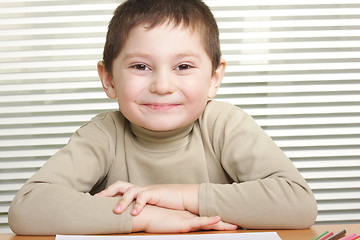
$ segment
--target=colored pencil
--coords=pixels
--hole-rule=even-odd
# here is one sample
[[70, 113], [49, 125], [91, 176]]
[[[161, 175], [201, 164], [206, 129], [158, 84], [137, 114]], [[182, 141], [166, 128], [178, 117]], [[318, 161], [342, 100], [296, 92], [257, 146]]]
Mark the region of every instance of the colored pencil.
[[329, 233], [329, 231], [326, 231], [316, 237], [311, 240], [318, 240], [325, 235]]
[[341, 230], [341, 231], [326, 239], [327, 240], [337, 240], [344, 236], [346, 234], [346, 230]]
[[330, 232], [328, 233], [327, 234], [320, 238], [318, 239], [321, 240], [325, 240], [335, 234], [332, 232]]

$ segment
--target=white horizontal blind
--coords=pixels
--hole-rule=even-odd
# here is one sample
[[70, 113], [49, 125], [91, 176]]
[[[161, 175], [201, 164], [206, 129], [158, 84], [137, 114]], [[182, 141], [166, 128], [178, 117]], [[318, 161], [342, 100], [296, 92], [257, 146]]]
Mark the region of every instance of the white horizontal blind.
[[[305, 177], [313, 190], [318, 201], [319, 211], [317, 223], [360, 223], [360, 0], [277, 1], [273, 0], [206, 0], [207, 4], [211, 7], [220, 27], [223, 56], [228, 61], [227, 72], [217, 98], [238, 105], [250, 113], [287, 154]], [[113, 11], [120, 1], [21, 0], [0, 0], [0, 232], [9, 232], [7, 221], [8, 207], [16, 192], [28, 178], [34, 174], [49, 157], [65, 144], [73, 132], [81, 125], [99, 112], [117, 108], [116, 102], [106, 99], [96, 72], [96, 63], [101, 57], [107, 26]]]

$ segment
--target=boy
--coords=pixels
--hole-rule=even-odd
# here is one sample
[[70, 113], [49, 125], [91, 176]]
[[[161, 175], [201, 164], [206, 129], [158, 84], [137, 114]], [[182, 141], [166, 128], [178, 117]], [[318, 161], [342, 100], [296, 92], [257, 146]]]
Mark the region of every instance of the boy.
[[251, 118], [240, 109], [229, 104], [208, 100], [214, 97], [224, 74], [225, 61], [221, 59], [218, 28], [209, 8], [199, 0], [128, 0], [118, 7], [110, 23], [104, 51], [104, 60], [98, 63], [98, 70], [106, 96], [118, 100], [120, 111], [100, 114], [82, 127], [72, 136], [68, 144], [51, 158], [23, 187], [13, 200], [9, 213], [9, 224], [16, 234], [99, 234], [143, 231], [150, 232], [187, 232], [201, 229], [232, 230], [238, 227], [263, 229], [286, 228], [307, 228], [313, 224], [317, 214], [316, 203], [309, 187], [291, 162]]

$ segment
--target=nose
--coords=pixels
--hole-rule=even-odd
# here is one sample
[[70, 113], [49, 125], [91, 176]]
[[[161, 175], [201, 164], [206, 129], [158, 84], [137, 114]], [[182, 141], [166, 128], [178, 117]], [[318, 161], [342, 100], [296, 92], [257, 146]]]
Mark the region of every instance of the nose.
[[153, 74], [153, 78], [150, 87], [150, 91], [151, 93], [155, 93], [160, 95], [169, 94], [173, 93], [175, 90], [175, 84], [172, 78], [171, 73], [165, 70], [160, 70]]

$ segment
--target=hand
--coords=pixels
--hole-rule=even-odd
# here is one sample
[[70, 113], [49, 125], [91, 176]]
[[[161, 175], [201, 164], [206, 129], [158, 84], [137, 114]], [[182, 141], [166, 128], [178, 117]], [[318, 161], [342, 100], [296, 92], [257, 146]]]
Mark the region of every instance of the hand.
[[200, 217], [191, 213], [187, 211], [183, 211], [168, 209], [150, 205], [146, 205], [141, 213], [133, 218], [132, 227], [132, 232], [144, 231], [151, 233], [181, 233], [200, 230], [236, 230], [238, 226], [228, 223], [222, 222], [220, 216], [208, 217]]
[[197, 215], [199, 211], [198, 206], [198, 190], [199, 186], [195, 184], [194, 185], [188, 184], [157, 185], [141, 186], [137, 186], [127, 182], [118, 181], [94, 196], [107, 197], [122, 195], [122, 197], [118, 204], [114, 209], [114, 212], [120, 214], [130, 205], [133, 200], [135, 200], [135, 205], [131, 212], [135, 216], [139, 214], [147, 203], [161, 207], [177, 210], [187, 210]]

